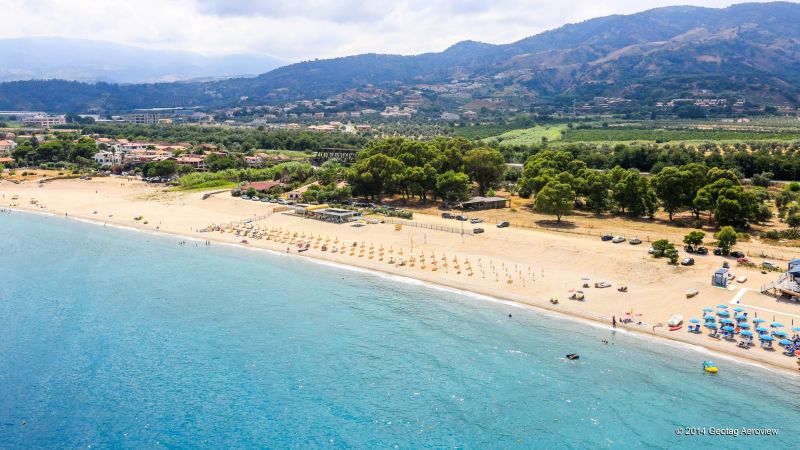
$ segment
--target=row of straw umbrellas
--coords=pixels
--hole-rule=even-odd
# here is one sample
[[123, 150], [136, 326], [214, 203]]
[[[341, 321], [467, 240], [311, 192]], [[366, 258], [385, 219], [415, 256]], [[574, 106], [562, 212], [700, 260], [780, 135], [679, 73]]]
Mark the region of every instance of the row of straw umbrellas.
[[530, 265], [526, 270], [518, 264], [506, 265], [504, 261], [497, 265], [491, 260], [485, 265], [479, 257], [474, 267], [469, 257], [448, 256], [443, 252], [438, 255], [434, 250], [427, 253], [422, 249], [417, 253], [412, 250], [407, 253], [401, 248], [395, 250], [393, 246], [386, 247], [381, 244], [377, 247], [373, 242], [339, 240], [339, 238], [310, 233], [289, 230], [281, 227], [265, 227], [254, 223], [236, 222], [231, 224], [219, 225], [213, 224], [202, 231], [211, 232], [231, 233], [236, 236], [257, 239], [262, 239], [305, 249], [312, 249], [373, 260], [399, 266], [407, 266], [435, 272], [439, 271], [472, 277], [479, 273], [482, 278], [494, 278], [497, 283], [503, 281], [507, 284], [514, 284], [515, 280], [525, 286], [527, 280], [536, 282], [536, 274]]

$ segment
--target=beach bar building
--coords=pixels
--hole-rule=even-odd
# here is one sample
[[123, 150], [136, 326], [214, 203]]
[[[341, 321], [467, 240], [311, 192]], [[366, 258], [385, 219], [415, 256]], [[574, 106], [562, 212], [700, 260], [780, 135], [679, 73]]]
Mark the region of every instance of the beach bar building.
[[794, 300], [800, 300], [800, 259], [794, 259], [788, 263], [787, 271], [781, 274], [777, 280], [761, 287], [761, 293], [770, 293], [777, 296], [782, 295], [788, 296]]
[[335, 223], [346, 223], [357, 219], [361, 214], [357, 211], [344, 209], [332, 208], [328, 204], [314, 205], [299, 204], [291, 206], [295, 214], [309, 218], [319, 220]]
[[727, 276], [729, 269], [727, 268], [722, 268], [717, 270], [714, 274], [712, 278], [712, 285], [716, 287], [720, 287], [725, 288], [728, 286], [728, 282], [729, 280]]
[[510, 200], [502, 197], [474, 197], [471, 199], [460, 204], [460, 208], [464, 210], [475, 210], [496, 209], [500, 209], [510, 207]]

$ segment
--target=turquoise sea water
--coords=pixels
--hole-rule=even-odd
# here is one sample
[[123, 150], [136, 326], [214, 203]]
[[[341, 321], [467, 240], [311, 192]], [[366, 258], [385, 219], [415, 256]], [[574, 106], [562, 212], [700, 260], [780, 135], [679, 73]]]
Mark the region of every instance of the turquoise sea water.
[[[705, 375], [699, 368], [705, 354], [477, 298], [280, 255], [223, 246], [178, 245], [179, 238], [138, 233], [59, 218], [16, 213], [0, 215], [0, 448], [76, 448], [81, 447], [182, 448], [388, 448], [452, 447], [473, 448], [670, 448], [718, 446], [796, 448], [800, 419], [800, 383], [798, 379], [718, 358], [719, 375]], [[777, 437], [712, 436], [713, 428], [777, 428]], [[676, 427], [705, 427], [705, 436], [676, 436]], [[580, 352], [579, 361], [564, 361], [563, 354]]]

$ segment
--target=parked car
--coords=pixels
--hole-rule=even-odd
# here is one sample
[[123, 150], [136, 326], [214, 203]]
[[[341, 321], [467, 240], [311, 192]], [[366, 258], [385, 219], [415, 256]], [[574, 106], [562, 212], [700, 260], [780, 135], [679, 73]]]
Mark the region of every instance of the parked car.
[[653, 254], [655, 254], [655, 248], [652, 246], [650, 246], [648, 250], [648, 253], [652, 255]]
[[723, 255], [722, 254], [722, 250], [719, 248], [714, 248], [713, 250], [713, 254], [717, 256]]
[[686, 245], [684, 248], [684, 250], [688, 253], [694, 253], [695, 251], [694, 247], [690, 246], [691, 245]]
[[479, 218], [472, 218], [471, 220], [470, 218], [470, 223], [475, 224], [484, 222], [483, 221], [483, 220]]
[[626, 238], [621, 236], [616, 236], [618, 237], [614, 237], [612, 240], [613, 243], [621, 243], [626, 241]]
[[614, 237], [610, 234], [604, 234], [602, 235], [601, 236], [601, 240], [604, 241], [611, 241]]
[[240, 198], [244, 200], [250, 200], [250, 197], [246, 195], [242, 195]]
[[270, 202], [270, 199], [265, 197], [266, 198], [263, 198], [259, 201], [263, 202], [267, 202], [266, 203]]
[[684, 266], [691, 266], [695, 264], [695, 262], [694, 258], [689, 257], [682, 260], [681, 260], [680, 264]]
[[765, 261], [761, 263], [761, 266], [767, 269], [771, 270], [775, 270], [779, 268], [777, 264], [767, 261]]
[[469, 219], [466, 216], [462, 215], [459, 215], [455, 216], [455, 219], [461, 221], [466, 221]]
[[731, 254], [730, 255], [736, 258], [739, 258], [747, 256], [742, 252], [740, 251], [733, 251], [729, 253]]
[[737, 263], [742, 264], [753, 264], [751, 260], [750, 260], [746, 257], [741, 257], [737, 258]]
[[507, 221], [502, 221], [497, 224], [497, 228], [505, 228], [510, 226], [510, 223]]
[[252, 196], [250, 200], [255, 201], [260, 201], [260, 198], [256, 196]]
[[635, 237], [631, 239], [630, 238], [629, 243], [631, 245], [638, 245], [642, 243], [642, 240], [638, 238]]
[[474, 228], [473, 231], [474, 234], [477, 234], [484, 233], [485, 230], [482, 228]]
[[442, 213], [441, 216], [442, 218], [447, 219], [452, 219], [455, 217], [450, 213]]
[[707, 255], [709, 251], [707, 247], [699, 247], [695, 250], [697, 254], [703, 255]]
[[271, 203], [277, 203], [277, 199], [275, 198], [271, 199], [268, 201]]
[[277, 199], [277, 203], [281, 205], [285, 205], [288, 203], [283, 199]]

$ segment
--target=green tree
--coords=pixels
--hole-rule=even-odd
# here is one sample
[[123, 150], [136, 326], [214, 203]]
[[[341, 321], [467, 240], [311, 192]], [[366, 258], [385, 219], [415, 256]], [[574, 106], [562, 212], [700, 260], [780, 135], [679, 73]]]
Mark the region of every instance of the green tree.
[[610, 198], [611, 181], [610, 177], [604, 172], [600, 172], [592, 171], [586, 175], [586, 183], [584, 193], [587, 205], [594, 213], [599, 214], [608, 210], [611, 197]]
[[664, 253], [664, 256], [668, 258], [671, 264], [676, 264], [678, 260], [679, 256], [678, 250], [673, 246], [672, 247], [667, 249]]
[[653, 184], [655, 191], [665, 210], [669, 216], [669, 220], [673, 221], [673, 214], [682, 208], [689, 206], [693, 200], [694, 194], [691, 190], [690, 178], [691, 174], [676, 167], [666, 167], [653, 177]]
[[622, 212], [634, 216], [639, 216], [646, 215], [651, 216], [655, 213], [657, 198], [651, 184], [650, 180], [644, 177], [636, 169], [631, 169], [622, 174], [618, 182], [612, 186], [612, 194], [614, 199]]
[[482, 197], [490, 187], [494, 187], [498, 182], [502, 180], [505, 169], [505, 160], [503, 156], [499, 151], [488, 148], [477, 148], [466, 152], [464, 156], [463, 161], [465, 171], [478, 185], [478, 190]]
[[790, 227], [794, 229], [800, 228], [800, 215], [794, 213], [789, 215], [786, 219], [786, 224]]
[[653, 242], [652, 246], [654, 251], [652, 255], [656, 258], [664, 257], [668, 251], [675, 248], [674, 245], [665, 239], [660, 239]]
[[465, 200], [469, 198], [471, 188], [469, 176], [464, 173], [449, 170], [436, 176], [436, 191], [439, 196], [449, 201], [456, 201]]
[[536, 196], [534, 208], [537, 212], [548, 214], [556, 215], [558, 223], [561, 221], [561, 217], [571, 211], [574, 203], [575, 193], [569, 184], [552, 181], [543, 187]]
[[400, 184], [405, 167], [403, 163], [397, 159], [386, 155], [382, 153], [378, 153], [365, 159], [361, 159], [351, 166], [347, 173], [347, 178], [348, 182], [352, 187], [355, 193], [367, 195], [373, 198], [381, 199], [384, 194], [392, 194]]
[[714, 235], [717, 240], [717, 245], [721, 250], [723, 255], [727, 255], [730, 254], [731, 249], [737, 242], [738, 236], [736, 232], [733, 227], [729, 226], [724, 226]]
[[692, 231], [683, 237], [683, 242], [687, 245], [692, 247], [696, 247], [701, 246], [705, 237], [705, 233], [698, 231]]

